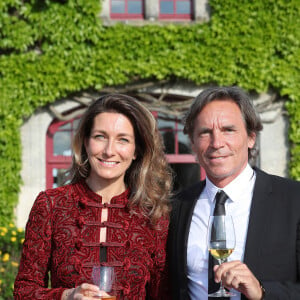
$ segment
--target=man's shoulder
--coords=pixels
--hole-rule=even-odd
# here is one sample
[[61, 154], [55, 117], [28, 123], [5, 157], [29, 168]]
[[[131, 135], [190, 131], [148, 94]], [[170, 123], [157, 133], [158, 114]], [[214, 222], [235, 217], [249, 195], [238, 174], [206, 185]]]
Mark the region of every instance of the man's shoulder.
[[259, 179], [262, 178], [269, 178], [273, 181], [281, 182], [283, 183], [290, 184], [294, 184], [299, 185], [300, 183], [299, 181], [294, 180], [290, 178], [285, 177], [273, 174], [267, 172], [255, 167], [254, 169]]
[[203, 189], [205, 185], [205, 181], [200, 181], [180, 191], [174, 195], [173, 200], [174, 201], [184, 202], [187, 201], [192, 201], [196, 198], [198, 198]]
[[283, 189], [292, 190], [296, 189], [300, 191], [300, 182], [292, 179], [280, 176], [274, 174], [270, 174], [260, 169], [256, 168], [254, 168], [256, 173], [257, 179], [258, 181], [262, 181], [266, 184], [270, 183], [273, 187], [275, 190], [276, 188]]

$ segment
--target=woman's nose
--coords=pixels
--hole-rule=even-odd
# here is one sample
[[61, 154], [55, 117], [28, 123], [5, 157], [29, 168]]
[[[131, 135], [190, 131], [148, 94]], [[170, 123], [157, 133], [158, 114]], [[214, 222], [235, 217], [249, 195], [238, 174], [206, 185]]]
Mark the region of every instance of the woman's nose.
[[104, 153], [108, 156], [110, 156], [114, 154], [114, 144], [112, 140], [107, 140], [107, 142], [104, 149]]

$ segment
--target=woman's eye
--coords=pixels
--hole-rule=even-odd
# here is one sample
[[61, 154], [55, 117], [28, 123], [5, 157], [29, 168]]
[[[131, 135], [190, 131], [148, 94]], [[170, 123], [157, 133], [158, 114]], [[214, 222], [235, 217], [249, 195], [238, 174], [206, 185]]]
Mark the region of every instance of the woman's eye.
[[120, 138], [120, 142], [123, 143], [127, 143], [130, 141], [128, 139], [124, 138]]

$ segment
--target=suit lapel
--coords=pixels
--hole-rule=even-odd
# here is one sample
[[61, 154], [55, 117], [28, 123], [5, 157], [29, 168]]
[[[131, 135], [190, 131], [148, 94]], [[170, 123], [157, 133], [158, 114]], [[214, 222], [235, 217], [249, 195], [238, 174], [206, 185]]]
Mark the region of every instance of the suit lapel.
[[196, 203], [199, 196], [205, 185], [205, 181], [199, 183], [191, 188], [187, 191], [182, 193], [180, 197], [181, 199], [181, 205], [179, 214], [178, 225], [177, 245], [180, 250], [179, 252], [183, 263], [183, 273], [187, 275], [187, 246], [190, 227], [194, 209]]
[[260, 256], [261, 258], [260, 252], [261, 248], [260, 247], [264, 240], [267, 236], [267, 220], [269, 216], [269, 208], [272, 207], [272, 197], [269, 196], [272, 190], [272, 186], [270, 178], [267, 174], [256, 168], [256, 181], [255, 183], [249, 221], [247, 237], [245, 249], [244, 261], [250, 269], [254, 274], [260, 274], [260, 265], [263, 265], [259, 262]]

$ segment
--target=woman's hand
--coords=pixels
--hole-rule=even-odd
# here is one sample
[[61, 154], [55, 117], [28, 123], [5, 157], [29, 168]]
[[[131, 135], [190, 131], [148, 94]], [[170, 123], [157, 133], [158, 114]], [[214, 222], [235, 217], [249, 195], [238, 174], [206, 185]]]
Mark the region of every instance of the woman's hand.
[[61, 300], [88, 300], [95, 299], [95, 296], [99, 295], [102, 296], [108, 296], [108, 294], [103, 291], [100, 291], [98, 287], [95, 285], [90, 284], [86, 283], [84, 283], [72, 289], [65, 290], [62, 295]]

